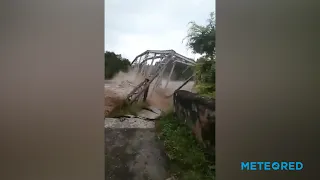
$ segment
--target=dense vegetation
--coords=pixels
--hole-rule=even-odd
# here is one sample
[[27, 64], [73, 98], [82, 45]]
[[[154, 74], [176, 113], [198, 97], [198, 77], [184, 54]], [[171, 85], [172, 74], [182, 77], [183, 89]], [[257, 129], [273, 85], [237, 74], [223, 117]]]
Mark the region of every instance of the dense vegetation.
[[168, 114], [161, 118], [161, 120], [157, 122], [157, 126], [158, 136], [160, 140], [164, 142], [165, 149], [170, 162], [169, 165], [169, 174], [179, 180], [213, 180], [215, 177], [214, 156], [213, 152], [210, 154], [203, 149], [197, 142], [194, 135], [190, 134], [190, 128], [180, 121], [174, 117], [172, 112], [168, 113]]
[[124, 58], [119, 54], [116, 54], [113, 52], [106, 51], [104, 55], [105, 57], [105, 79], [110, 79], [120, 71], [126, 72], [128, 71], [130, 66], [130, 62], [128, 59]]
[[186, 38], [187, 42], [187, 46], [195, 53], [203, 55], [197, 60], [197, 64], [195, 69], [196, 79], [196, 86], [199, 93], [204, 95], [215, 96], [215, 64], [216, 60], [215, 41], [216, 41], [215, 34], [216, 30], [215, 19], [214, 13], [212, 11], [208, 20], [207, 19], [208, 24], [204, 26], [196, 24], [196, 22], [190, 22], [190, 27], [188, 31], [188, 34]]

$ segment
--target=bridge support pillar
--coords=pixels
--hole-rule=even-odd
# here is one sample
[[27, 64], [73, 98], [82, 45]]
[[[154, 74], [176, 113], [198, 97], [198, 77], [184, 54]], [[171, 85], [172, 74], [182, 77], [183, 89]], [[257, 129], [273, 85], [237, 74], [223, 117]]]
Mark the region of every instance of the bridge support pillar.
[[166, 84], [164, 88], [166, 88], [168, 86], [169, 82], [171, 79], [172, 74], [175, 67], [176, 63], [173, 63], [173, 68], [172, 66], [168, 79], [167, 77], [167, 81]]
[[149, 65], [147, 76], [150, 76], [153, 70], [153, 65], [156, 55], [155, 53], [154, 55], [151, 62], [150, 67]]

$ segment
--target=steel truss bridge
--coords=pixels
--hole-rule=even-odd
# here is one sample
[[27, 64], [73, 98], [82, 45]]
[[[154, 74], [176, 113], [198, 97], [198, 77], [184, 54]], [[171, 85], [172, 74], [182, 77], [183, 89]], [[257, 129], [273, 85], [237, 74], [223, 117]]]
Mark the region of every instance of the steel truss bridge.
[[[169, 64], [173, 64], [166, 82], [164, 88], [167, 87], [170, 80], [173, 72], [177, 63], [184, 64], [186, 68], [182, 73], [183, 74], [189, 68], [195, 65], [196, 63], [194, 60], [177, 53], [173, 50], [148, 50], [135, 57], [131, 64], [136, 73], [142, 75], [145, 79], [131, 91], [128, 95], [126, 99], [128, 103], [132, 103], [136, 101], [145, 101], [151, 89], [150, 95], [159, 87], [162, 85], [164, 72], [167, 68]], [[180, 89], [190, 81], [194, 77], [192, 75], [178, 88], [176, 90]], [[174, 94], [166, 96], [170, 97]]]

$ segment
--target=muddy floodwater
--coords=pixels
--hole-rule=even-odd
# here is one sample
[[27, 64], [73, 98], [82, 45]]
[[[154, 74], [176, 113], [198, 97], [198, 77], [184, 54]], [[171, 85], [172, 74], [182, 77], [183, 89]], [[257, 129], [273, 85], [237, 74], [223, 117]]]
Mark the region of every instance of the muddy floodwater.
[[[117, 107], [123, 103], [126, 97], [133, 89], [137, 85], [145, 79], [141, 76], [137, 75], [134, 71], [126, 73], [120, 73], [115, 76], [112, 80], [106, 80], [104, 85], [105, 91], [104, 90], [105, 96], [105, 116], [106, 116]], [[159, 108], [165, 111], [172, 103], [172, 99], [164, 97], [173, 93], [175, 89], [177, 89], [184, 81], [170, 81], [167, 87], [164, 88], [167, 80], [162, 80], [162, 86], [153, 92], [151, 91], [153, 88], [151, 83], [150, 91], [147, 100], [149, 104]], [[192, 91], [193, 86], [194, 82], [189, 82], [181, 89], [185, 90]]]

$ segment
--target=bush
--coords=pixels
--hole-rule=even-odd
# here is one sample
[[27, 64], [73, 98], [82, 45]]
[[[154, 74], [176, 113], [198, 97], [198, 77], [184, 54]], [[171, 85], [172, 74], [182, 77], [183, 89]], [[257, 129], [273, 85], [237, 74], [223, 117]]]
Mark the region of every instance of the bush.
[[171, 175], [172, 175], [179, 179], [186, 180], [213, 180], [215, 176], [214, 163], [214, 154], [208, 154], [196, 140], [190, 129], [186, 125], [182, 123], [174, 117], [172, 112], [166, 115], [157, 122], [157, 126], [159, 134], [159, 138], [163, 141], [165, 147], [166, 153], [169, 159], [169, 167]]
[[199, 94], [207, 96], [214, 97], [215, 91], [215, 61], [214, 59], [210, 59], [203, 57], [202, 57], [198, 59], [196, 66], [196, 89]]

